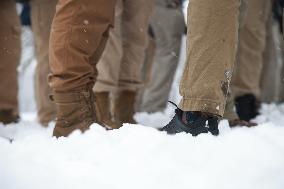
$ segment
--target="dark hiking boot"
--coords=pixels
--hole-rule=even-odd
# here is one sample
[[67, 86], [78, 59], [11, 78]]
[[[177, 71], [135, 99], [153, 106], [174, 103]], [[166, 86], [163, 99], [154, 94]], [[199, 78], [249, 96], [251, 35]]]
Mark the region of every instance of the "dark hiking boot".
[[12, 109], [4, 109], [0, 110], [0, 122], [2, 122], [4, 124], [17, 123], [19, 120], [19, 116], [14, 114]]
[[123, 91], [121, 91], [116, 98], [114, 104], [114, 115], [115, 119], [120, 123], [121, 126], [124, 123], [129, 123], [134, 124], [138, 123], [134, 120], [135, 108], [135, 104], [136, 92], [127, 90]]
[[107, 92], [96, 92], [95, 94], [96, 102], [95, 100], [96, 110], [96, 114], [98, 121], [99, 122], [103, 124], [103, 126], [107, 128], [108, 129], [117, 129], [121, 127], [121, 125], [120, 124], [113, 121], [112, 118], [110, 108], [110, 100], [109, 93]]
[[252, 127], [257, 126], [257, 123], [251, 122], [252, 121], [247, 121], [239, 119], [235, 119], [233, 120], [229, 120], [229, 126], [233, 128], [234, 127], [239, 127], [237, 126], [244, 127]]
[[218, 135], [219, 134], [218, 123], [218, 118], [217, 116], [213, 116], [210, 114], [205, 113], [201, 112], [185, 112], [177, 108], [175, 111], [175, 115], [173, 119], [164, 127], [159, 130], [161, 131], [165, 131], [169, 134], [174, 134], [183, 132], [188, 133], [189, 133], [193, 136], [196, 136], [202, 133], [207, 133], [209, 132], [214, 135]]
[[87, 130], [91, 124], [97, 122], [95, 110], [95, 101], [94, 94], [91, 87], [87, 87], [80, 90], [72, 92], [64, 93], [55, 92], [51, 97], [51, 100], [55, 102], [56, 109], [57, 111], [57, 115], [56, 124], [52, 135], [58, 137], [63, 136], [68, 136], [72, 132], [77, 129], [81, 130], [83, 132]]
[[237, 113], [240, 119], [241, 120], [248, 121], [256, 117], [259, 113], [260, 104], [256, 98], [253, 94], [245, 94], [245, 95], [235, 98], [236, 110]]

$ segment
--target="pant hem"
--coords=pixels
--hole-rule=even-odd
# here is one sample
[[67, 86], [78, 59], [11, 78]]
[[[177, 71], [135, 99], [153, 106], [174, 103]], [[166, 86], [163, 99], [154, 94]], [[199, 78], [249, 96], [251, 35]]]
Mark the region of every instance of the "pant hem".
[[184, 111], [198, 111], [205, 112], [217, 115], [222, 117], [224, 115], [225, 105], [224, 103], [208, 100], [192, 98], [183, 98], [179, 104], [179, 108]]

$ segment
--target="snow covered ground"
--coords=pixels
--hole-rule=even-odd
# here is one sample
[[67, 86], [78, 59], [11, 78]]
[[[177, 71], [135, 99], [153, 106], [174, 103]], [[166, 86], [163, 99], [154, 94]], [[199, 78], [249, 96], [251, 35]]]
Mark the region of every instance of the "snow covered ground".
[[[222, 121], [220, 125], [221, 132], [219, 137], [204, 134], [196, 137], [184, 134], [169, 136], [151, 127], [160, 127], [167, 123], [173, 114], [174, 107], [169, 106], [164, 113], [149, 114], [141, 113], [136, 115], [139, 125], [125, 124], [120, 130], [107, 131], [95, 124], [84, 134], [75, 131], [70, 137], [57, 139], [52, 136], [53, 122], [47, 128], [43, 128], [36, 122], [34, 99], [33, 101], [32, 81], [35, 64], [32, 59], [30, 64], [22, 64], [19, 70], [20, 74], [20, 96], [22, 119], [20, 123], [6, 126], [0, 125], [0, 135], [15, 139], [12, 143], [8, 140], [0, 137], [0, 189], [89, 189], [93, 188], [102, 189], [190, 189], [284, 189], [284, 105], [263, 105], [261, 114], [256, 120], [260, 125], [254, 128], [243, 128], [229, 129], [227, 121]], [[178, 101], [178, 81], [182, 71], [182, 65], [180, 65], [175, 83], [172, 90], [171, 99], [176, 102]]]
[[284, 189], [284, 106], [266, 105], [262, 109], [263, 114], [256, 120], [261, 124], [254, 128], [244, 128], [230, 129], [226, 121], [221, 122], [221, 135], [216, 137], [204, 134], [196, 137], [184, 134], [179, 134], [175, 136], [169, 136], [150, 127], [142, 126], [160, 126], [168, 120], [171, 112], [149, 115], [144, 114], [136, 115], [140, 125], [125, 124], [120, 130], [107, 131], [95, 124], [84, 134], [77, 132], [73, 133], [70, 137], [57, 139], [51, 136], [54, 123], [45, 129], [34, 121], [33, 115], [24, 115], [24, 120], [17, 124], [6, 126], [0, 125], [0, 134], [16, 139], [11, 143], [5, 139], [0, 139], [0, 189], [60, 189], [64, 188], [73, 189], [82, 188], [86, 189], [93, 188], [107, 189], [111, 188], [132, 189], [158, 188], [167, 189], [187, 189], [191, 188], [196, 189]]

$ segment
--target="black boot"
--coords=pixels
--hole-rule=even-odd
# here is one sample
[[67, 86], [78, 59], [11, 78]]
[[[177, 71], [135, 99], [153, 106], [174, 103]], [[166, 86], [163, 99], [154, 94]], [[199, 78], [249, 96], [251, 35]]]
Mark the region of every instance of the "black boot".
[[206, 113], [200, 112], [184, 112], [178, 108], [175, 111], [175, 115], [173, 119], [164, 127], [159, 130], [161, 131], [165, 131], [169, 134], [174, 134], [183, 132], [188, 133], [189, 133], [193, 136], [196, 136], [202, 133], [206, 133], [210, 132], [214, 135], [218, 135], [219, 134], [218, 125], [218, 117], [216, 116], [210, 115]]
[[259, 109], [260, 107], [259, 103], [256, 98], [253, 94], [246, 94], [236, 98], [235, 101], [236, 107], [236, 111], [238, 115], [241, 120], [249, 121], [254, 118], [258, 115], [259, 115]]

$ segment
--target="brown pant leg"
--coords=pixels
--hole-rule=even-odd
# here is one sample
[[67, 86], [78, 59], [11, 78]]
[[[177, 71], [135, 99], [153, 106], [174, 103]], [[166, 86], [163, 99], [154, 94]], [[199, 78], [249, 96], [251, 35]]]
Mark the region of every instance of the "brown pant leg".
[[247, 13], [244, 22], [244, 27], [240, 28], [239, 39], [239, 45], [238, 49], [236, 65], [232, 82], [232, 92], [235, 97], [243, 95], [247, 93], [251, 93], [258, 97], [260, 96], [260, 82], [263, 64], [263, 54], [265, 49], [266, 39], [266, 27], [267, 23], [271, 10], [271, 0], [248, 0]]
[[0, 2], [0, 18], [1, 22], [0, 33], [0, 92], [0, 110], [6, 109], [13, 110], [14, 114], [18, 114], [18, 102], [17, 98], [18, 92], [17, 67], [19, 63], [20, 59], [20, 49], [21, 51], [20, 42], [20, 32], [21, 30], [20, 25], [19, 18], [16, 11], [16, 4], [14, 0], [5, 0]]
[[37, 112], [40, 123], [45, 124], [55, 119], [55, 108], [54, 104], [50, 101], [49, 96], [51, 92], [51, 88], [49, 86], [47, 81], [47, 77], [50, 72], [49, 63], [49, 39], [51, 26], [53, 17], [54, 17], [56, 4], [57, 4], [58, 0], [31, 0], [31, 8], [32, 28], [34, 35], [36, 51], [37, 64], [35, 76], [35, 88], [37, 108]]
[[79, 0], [59, 0], [51, 31], [50, 42], [50, 66], [52, 73], [49, 79], [50, 84], [53, 89], [58, 92], [66, 92], [75, 90], [95, 82], [96, 72], [95, 65], [103, 51], [108, 35], [109, 28], [113, 23], [113, 17], [115, 4], [115, 0]]
[[236, 51], [239, 22], [239, 12], [240, 0], [191, 0], [188, 9], [188, 29], [187, 42], [187, 61], [180, 87], [180, 93], [183, 98], [179, 105], [182, 110], [187, 111], [199, 111], [212, 113], [222, 116], [224, 112], [226, 99], [228, 94], [228, 88], [232, 74]]

